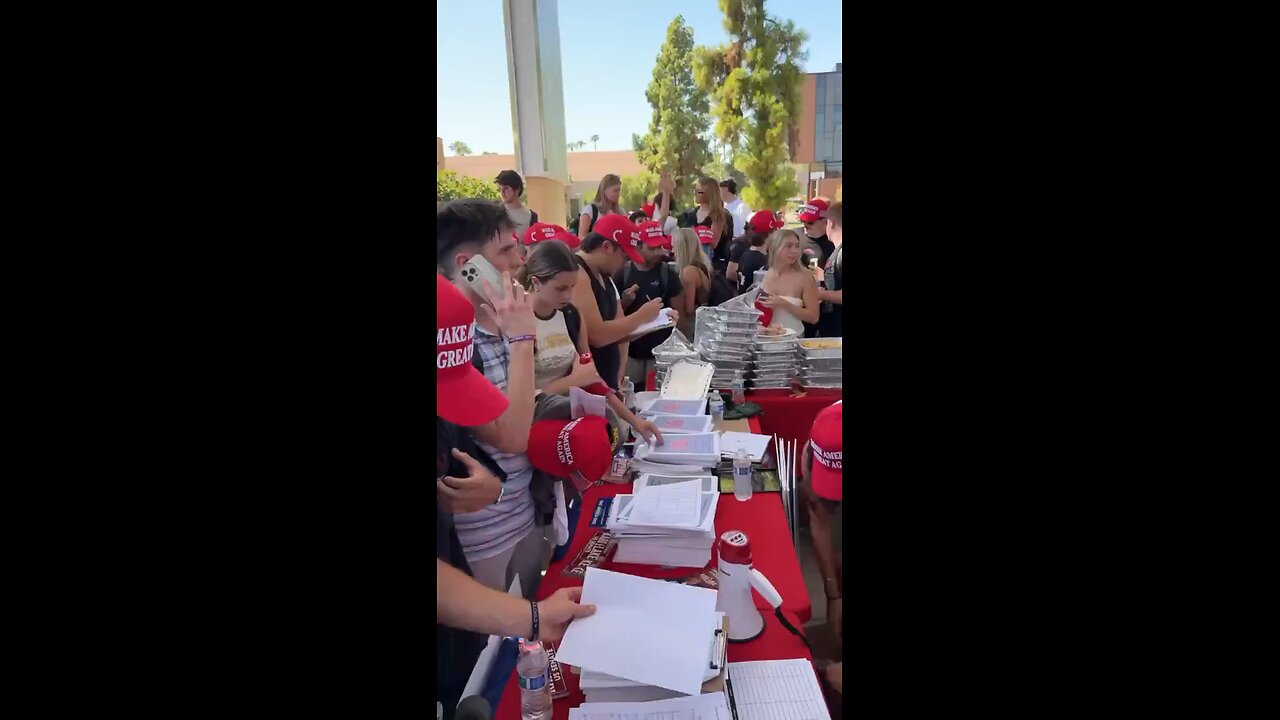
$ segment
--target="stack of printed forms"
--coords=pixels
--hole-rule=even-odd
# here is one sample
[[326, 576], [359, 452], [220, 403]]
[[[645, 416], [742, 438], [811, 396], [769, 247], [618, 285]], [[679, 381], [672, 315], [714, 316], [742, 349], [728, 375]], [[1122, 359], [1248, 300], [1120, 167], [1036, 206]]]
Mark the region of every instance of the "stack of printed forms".
[[[586, 703], [647, 702], [680, 697], [686, 697], [683, 693], [644, 683], [629, 680], [605, 673], [583, 668], [581, 672], [579, 685], [584, 694]], [[721, 673], [723, 658], [716, 658], [716, 638], [714, 633], [708, 637], [708, 659], [703, 677], [704, 683], [712, 680]], [[724, 613], [716, 612], [717, 628], [723, 621]]]
[[719, 493], [716, 479], [713, 475], [693, 476], [664, 476], [646, 472], [636, 481], [634, 494], [615, 496], [606, 526], [616, 540], [614, 562], [681, 567], [701, 568], [709, 564], [715, 538], [714, 519]]

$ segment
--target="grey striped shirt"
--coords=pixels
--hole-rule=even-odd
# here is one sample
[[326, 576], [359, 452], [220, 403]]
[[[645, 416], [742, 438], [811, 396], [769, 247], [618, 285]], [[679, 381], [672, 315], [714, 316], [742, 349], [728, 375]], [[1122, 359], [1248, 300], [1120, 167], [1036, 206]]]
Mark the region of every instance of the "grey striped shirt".
[[[501, 452], [477, 439], [476, 443], [498, 464], [507, 475], [502, 502], [473, 513], [455, 514], [454, 522], [457, 533], [468, 561], [484, 560], [495, 556], [515, 546], [534, 525], [534, 507], [529, 491], [532, 474], [532, 467], [526, 455]], [[477, 324], [474, 339], [475, 352], [481, 357], [485, 375], [499, 390], [506, 391], [509, 356], [504, 338], [489, 333]]]

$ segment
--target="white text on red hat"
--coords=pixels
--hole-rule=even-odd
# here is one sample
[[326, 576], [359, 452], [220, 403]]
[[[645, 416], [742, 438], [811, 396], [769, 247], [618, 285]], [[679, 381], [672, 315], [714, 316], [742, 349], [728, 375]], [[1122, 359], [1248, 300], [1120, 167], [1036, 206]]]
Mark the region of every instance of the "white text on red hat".
[[[444, 369], [470, 363], [473, 355], [473, 342], [475, 323], [473, 322], [468, 325], [460, 325], [438, 328], [437, 333], [437, 369]], [[460, 345], [465, 343], [464, 347], [453, 349], [441, 349], [441, 346], [454, 345]]]
[[832, 470], [842, 470], [842, 452], [828, 452], [823, 450], [815, 443], [811, 441], [810, 443], [815, 460], [825, 467]]

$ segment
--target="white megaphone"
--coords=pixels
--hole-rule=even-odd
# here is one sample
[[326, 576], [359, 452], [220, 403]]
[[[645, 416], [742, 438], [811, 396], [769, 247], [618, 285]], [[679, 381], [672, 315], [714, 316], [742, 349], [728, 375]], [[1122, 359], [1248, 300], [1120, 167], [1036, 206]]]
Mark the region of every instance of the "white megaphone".
[[718, 592], [716, 610], [725, 613], [729, 623], [728, 639], [732, 642], [741, 642], [754, 639], [763, 632], [764, 621], [752, 598], [751, 589], [755, 588], [776, 610], [782, 603], [782, 599], [770, 582], [761, 572], [753, 568], [749, 539], [742, 531], [732, 530], [723, 533], [716, 543], [718, 551]]

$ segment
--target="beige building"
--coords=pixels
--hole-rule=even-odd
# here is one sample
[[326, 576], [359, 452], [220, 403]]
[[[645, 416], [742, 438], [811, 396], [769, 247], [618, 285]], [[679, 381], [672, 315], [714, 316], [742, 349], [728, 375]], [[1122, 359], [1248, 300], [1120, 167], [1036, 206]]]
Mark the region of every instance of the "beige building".
[[797, 178], [806, 189], [806, 197], [825, 196], [834, 199], [842, 194], [842, 84], [843, 78], [842, 63], [837, 63], [833, 71], [824, 73], [809, 73], [804, 76], [801, 88], [801, 102], [799, 128], [799, 141], [793, 161], [798, 167]]
[[445, 168], [445, 159], [442, 139], [437, 136], [437, 170], [441, 170]]
[[[585, 204], [581, 200], [585, 193], [588, 202], [592, 199], [601, 179], [611, 173], [624, 177], [641, 173], [645, 168], [639, 163], [633, 150], [620, 151], [573, 151], [567, 153], [569, 181], [567, 192], [571, 217]], [[448, 169], [461, 175], [492, 182], [502, 170], [517, 169], [514, 154], [496, 154], [491, 155], [476, 155], [448, 158]], [[438, 165], [443, 168], [443, 158], [438, 155]], [[438, 148], [442, 145], [438, 137]]]

